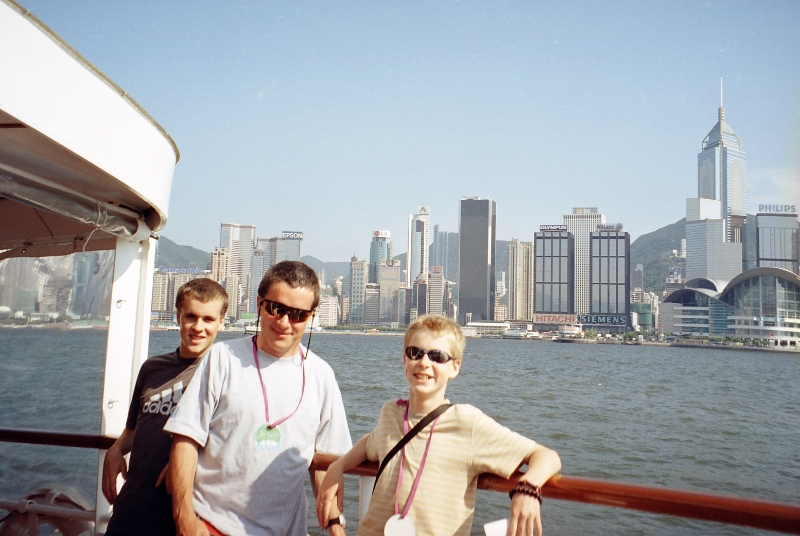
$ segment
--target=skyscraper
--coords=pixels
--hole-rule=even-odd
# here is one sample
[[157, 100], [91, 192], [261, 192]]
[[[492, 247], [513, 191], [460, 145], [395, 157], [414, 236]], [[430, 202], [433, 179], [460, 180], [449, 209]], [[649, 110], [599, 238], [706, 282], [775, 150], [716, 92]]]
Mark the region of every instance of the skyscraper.
[[386, 263], [392, 259], [392, 244], [390, 241], [390, 231], [386, 230], [377, 230], [373, 232], [373, 237], [370, 246], [369, 271], [368, 283], [380, 283], [379, 274], [379, 268], [382, 262]]
[[688, 198], [686, 202], [686, 221], [685, 225], [686, 247], [686, 260], [685, 271], [686, 279], [705, 278], [714, 279], [720, 281], [730, 281], [742, 271], [742, 243], [725, 242], [725, 222], [719, 216], [721, 210], [719, 201], [701, 198]]
[[[622, 231], [622, 225], [602, 225], [594, 232], [590, 234], [590, 250], [591, 260], [590, 283], [590, 314], [594, 316], [615, 315], [614, 322], [602, 321], [598, 324], [618, 324], [623, 331], [629, 321], [630, 277], [629, 263], [630, 257], [630, 238], [628, 233]], [[619, 317], [624, 314], [624, 319]], [[595, 323], [590, 320], [589, 324]]]
[[350, 279], [349, 322], [353, 324], [364, 324], [364, 303], [367, 280], [367, 262], [358, 260], [355, 255], [351, 258], [350, 267]]
[[256, 229], [254, 225], [246, 225], [231, 223], [222, 223], [220, 235], [220, 248], [226, 248], [228, 251], [229, 267], [228, 266], [229, 273], [239, 276], [240, 281], [246, 280], [250, 269], [252, 255], [255, 245], [255, 237]]
[[589, 258], [590, 250], [589, 235], [596, 230], [597, 226], [605, 223], [605, 216], [598, 213], [597, 207], [574, 207], [572, 214], [567, 214], [562, 216], [563, 225], [567, 226], [567, 231], [573, 235], [574, 241], [574, 300], [575, 314], [587, 314], [590, 308], [589, 297]]
[[534, 312], [534, 253], [533, 242], [522, 242], [517, 239], [512, 239], [509, 249], [508, 264], [508, 318], [512, 320], [532, 320]]
[[798, 254], [799, 238], [797, 214], [758, 213], [756, 217], [757, 237], [757, 266], [782, 268], [798, 274], [798, 262], [800, 258]]
[[442, 267], [438, 266], [433, 266], [428, 278], [427, 299], [428, 299], [427, 310], [428, 314], [448, 314], [444, 306], [445, 301], [446, 283], [443, 272]]
[[721, 211], [719, 217], [723, 221], [726, 242], [742, 242], [742, 234], [746, 216], [745, 201], [746, 156], [742, 149], [742, 141], [725, 121], [722, 100], [722, 87], [720, 84], [720, 106], [718, 112], [718, 121], [702, 142], [702, 151], [698, 155], [698, 198], [717, 200], [721, 202]]
[[491, 321], [494, 317], [495, 277], [496, 203], [490, 199], [481, 199], [477, 197], [463, 197], [460, 203], [459, 233], [459, 275], [458, 320], [465, 325], [468, 313], [474, 321]]
[[418, 214], [409, 214], [408, 219], [407, 250], [406, 265], [406, 283], [408, 288], [411, 288], [412, 284], [421, 273], [427, 279], [429, 267], [429, 252], [430, 240], [429, 236], [430, 210], [430, 206], [420, 206]]
[[542, 225], [539, 232], [534, 234], [535, 272], [535, 313], [546, 314], [575, 314], [574, 290], [575, 286], [575, 251], [574, 238], [565, 225]]

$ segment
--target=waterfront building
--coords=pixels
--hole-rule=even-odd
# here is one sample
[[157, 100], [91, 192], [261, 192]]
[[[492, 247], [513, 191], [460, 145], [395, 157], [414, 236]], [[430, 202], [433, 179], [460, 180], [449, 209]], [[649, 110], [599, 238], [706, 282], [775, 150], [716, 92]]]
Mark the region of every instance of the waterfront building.
[[163, 272], [155, 272], [153, 278], [153, 286], [151, 311], [171, 311], [172, 309], [169, 304], [168, 298], [169, 294], [170, 274]]
[[239, 276], [235, 274], [229, 274], [223, 284], [229, 299], [229, 305], [227, 313], [227, 317], [235, 321], [239, 319], [239, 310], [241, 299], [241, 285]]
[[373, 237], [370, 246], [369, 271], [368, 278], [368, 283], [380, 283], [379, 274], [379, 267], [387, 262], [392, 260], [392, 244], [390, 241], [390, 231], [386, 230], [377, 230], [373, 232]]
[[[575, 278], [575, 246], [573, 234], [568, 231], [566, 225], [542, 225], [539, 232], [534, 234], [534, 315], [542, 315], [551, 316], [557, 319], [565, 315], [574, 315], [576, 311], [574, 298]], [[557, 324], [564, 320], [556, 320]]]
[[691, 198], [686, 200], [686, 222], [685, 226], [686, 246], [686, 269], [685, 274], [687, 279], [707, 278], [722, 281], [729, 281], [742, 272], [742, 242], [734, 243], [725, 241], [725, 221], [716, 216], [720, 210], [720, 201], [700, 198]]
[[[258, 306], [258, 288], [262, 279], [271, 265], [269, 252], [257, 247], [254, 251], [251, 261], [251, 267], [249, 277], [249, 281], [247, 285], [248, 291], [248, 305], [247, 312], [256, 314]], [[261, 244], [261, 238], [257, 243]]]
[[408, 287], [411, 288], [412, 282], [416, 280], [419, 275], [423, 275], [427, 279], [429, 268], [429, 259], [430, 239], [429, 235], [430, 217], [430, 207], [426, 205], [419, 207], [418, 215], [409, 214], [408, 218], [407, 241], [406, 272], [406, 282]]
[[431, 246], [431, 251], [430, 266], [439, 266], [445, 279], [448, 279], [448, 263], [449, 241], [451, 233], [439, 230], [440, 225], [434, 225], [433, 238], [433, 242]]
[[427, 312], [430, 314], [436, 314], [441, 315], [446, 313], [445, 303], [446, 291], [446, 281], [444, 277], [443, 268], [440, 266], [433, 266], [428, 278], [427, 295]]
[[402, 323], [404, 315], [405, 291], [405, 283], [402, 273], [401, 265], [399, 260], [392, 260], [388, 261], [384, 261], [378, 266], [379, 292], [380, 305], [379, 308], [379, 318], [381, 323], [398, 324]]
[[642, 264], [637, 264], [635, 269], [633, 270], [631, 278], [631, 287], [633, 291], [638, 290], [644, 290], [644, 268]]
[[599, 213], [597, 207], [574, 207], [572, 214], [566, 214], [562, 216], [562, 223], [573, 236], [574, 240], [574, 303], [575, 313], [584, 314], [588, 313], [590, 308], [589, 269], [589, 234], [594, 232], [598, 225], [605, 224], [605, 216]]
[[483, 199], [476, 197], [463, 197], [460, 203], [459, 236], [458, 320], [462, 325], [466, 324], [467, 314], [475, 321], [487, 321], [494, 318], [496, 218], [496, 203], [489, 198]]
[[227, 248], [214, 247], [215, 248], [211, 255], [211, 278], [217, 283], [222, 284], [227, 276], [229, 268], [229, 257]]
[[515, 320], [532, 320], [534, 312], [534, 247], [533, 242], [523, 242], [517, 239], [512, 239], [508, 251], [508, 318]]
[[380, 320], [379, 316], [380, 308], [380, 285], [373, 283], [366, 283], [364, 293], [364, 303], [363, 307], [364, 313], [364, 317], [363, 324], [373, 326], [377, 326]]
[[756, 214], [756, 235], [757, 267], [769, 267], [782, 268], [796, 274], [798, 273], [799, 245], [798, 221], [797, 214], [760, 213]]
[[630, 325], [630, 271], [629, 267], [630, 251], [630, 238], [629, 233], [622, 231], [622, 224], [610, 225], [597, 225], [597, 231], [590, 233], [590, 311], [588, 315], [579, 315], [579, 319], [585, 328], [594, 329], [599, 332], [624, 333]]
[[666, 298], [660, 309], [661, 323], [664, 333], [685, 334], [732, 337], [767, 340], [777, 347], [797, 349], [800, 342], [800, 276], [782, 268], [760, 267], [741, 273], [723, 287], [717, 282], [703, 277], [687, 281], [686, 288], [674, 292]]
[[350, 286], [349, 323], [358, 325], [364, 323], [364, 300], [367, 281], [368, 267], [366, 261], [359, 261], [355, 255], [351, 258], [350, 267]]
[[220, 248], [225, 248], [228, 252], [228, 273], [239, 276], [239, 282], [246, 280], [250, 268], [252, 255], [255, 247], [256, 229], [254, 225], [247, 225], [231, 223], [222, 223], [220, 234]]
[[329, 327], [338, 325], [340, 313], [339, 301], [338, 298], [332, 295], [322, 295], [317, 310], [317, 316], [319, 321], [319, 325], [323, 327]]
[[723, 220], [724, 242], [741, 243], [746, 216], [745, 201], [746, 159], [741, 140], [725, 121], [722, 100], [722, 92], [720, 87], [720, 106], [718, 110], [718, 121], [702, 142], [702, 151], [698, 155], [698, 198], [720, 201], [720, 212], [713, 218]]

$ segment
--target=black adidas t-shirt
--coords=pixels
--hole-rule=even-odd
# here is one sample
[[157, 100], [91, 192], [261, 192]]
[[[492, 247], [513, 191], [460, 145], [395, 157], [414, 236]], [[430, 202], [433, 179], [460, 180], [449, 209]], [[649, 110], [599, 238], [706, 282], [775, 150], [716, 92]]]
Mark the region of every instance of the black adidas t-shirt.
[[171, 353], [148, 358], [139, 371], [130, 406], [126, 427], [135, 431], [130, 458], [127, 478], [113, 506], [113, 514], [108, 527], [108, 532], [133, 535], [174, 536], [175, 527], [172, 515], [171, 500], [163, 482], [157, 489], [155, 483], [159, 475], [168, 462], [172, 441], [171, 435], [163, 431], [163, 427], [175, 408], [196, 369], [200, 359], [179, 358], [177, 350]]

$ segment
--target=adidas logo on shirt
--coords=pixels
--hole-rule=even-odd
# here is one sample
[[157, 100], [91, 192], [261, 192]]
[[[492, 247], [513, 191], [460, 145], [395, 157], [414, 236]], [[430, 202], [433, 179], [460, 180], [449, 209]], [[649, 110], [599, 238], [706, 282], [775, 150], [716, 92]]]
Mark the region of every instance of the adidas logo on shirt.
[[183, 393], [184, 387], [183, 382], [179, 381], [171, 387], [153, 395], [143, 403], [142, 413], [160, 414], [166, 416], [170, 416], [174, 414], [178, 403]]

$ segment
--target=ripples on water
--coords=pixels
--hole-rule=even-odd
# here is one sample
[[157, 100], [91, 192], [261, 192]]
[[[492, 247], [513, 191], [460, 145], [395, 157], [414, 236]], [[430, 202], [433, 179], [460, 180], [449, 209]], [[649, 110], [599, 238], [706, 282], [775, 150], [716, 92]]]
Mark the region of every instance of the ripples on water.
[[[560, 452], [564, 474], [722, 493], [787, 502], [800, 503], [800, 356], [792, 354], [601, 345], [568, 345], [549, 342], [469, 339], [461, 373], [447, 390], [452, 402], [474, 404], [503, 424]], [[81, 331], [2, 329], [0, 333], [0, 426], [94, 433], [98, 430], [106, 331]], [[332, 364], [341, 387], [354, 440], [371, 430], [383, 401], [405, 395], [400, 337], [315, 334], [311, 347]], [[93, 503], [97, 456], [94, 451], [0, 443], [0, 497], [15, 500], [34, 488], [58, 481], [73, 484]], [[759, 531], [563, 501], [545, 501], [544, 520], [547, 534], [753, 534]], [[508, 499], [504, 494], [480, 492], [473, 534], [482, 534], [481, 524], [507, 515]], [[150, 354], [172, 351], [179, 342], [175, 332], [152, 332]], [[347, 477], [348, 496], [346, 514], [355, 528], [357, 479]], [[224, 333], [220, 339], [241, 336]]]

